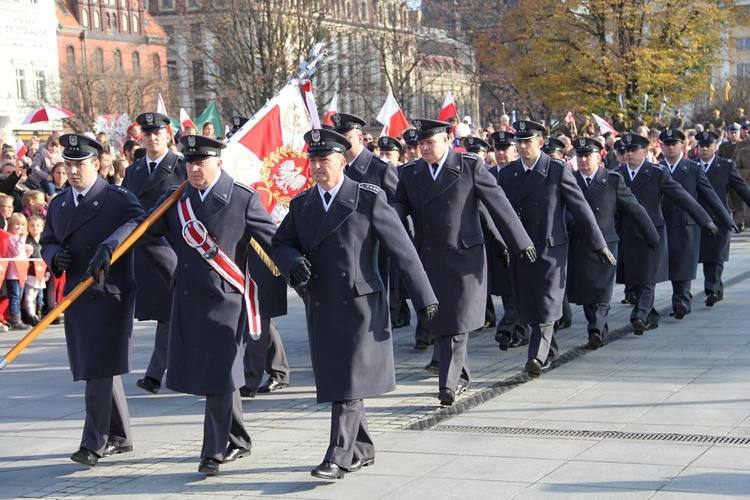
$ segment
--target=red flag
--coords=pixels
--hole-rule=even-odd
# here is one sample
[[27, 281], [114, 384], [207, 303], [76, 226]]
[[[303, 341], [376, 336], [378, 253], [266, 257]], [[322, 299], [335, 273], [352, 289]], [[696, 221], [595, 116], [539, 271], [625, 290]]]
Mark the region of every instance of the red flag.
[[572, 123], [575, 121], [574, 116], [569, 110], [565, 117], [565, 122], [568, 123]]
[[381, 136], [385, 135], [392, 137], [398, 137], [410, 126], [407, 120], [391, 91], [376, 118], [378, 122], [385, 125]]
[[600, 133], [603, 134], [610, 132], [614, 134], [614, 136], [618, 136], [618, 133], [609, 123], [599, 116], [593, 113], [592, 114], [600, 130]]
[[196, 129], [198, 128], [184, 109], [185, 108], [180, 108], [180, 116], [181, 132], [185, 133], [184, 132], [187, 126], [191, 126]]
[[328, 109], [323, 119], [322, 123], [326, 125], [333, 125], [331, 117], [338, 112], [338, 93], [335, 93], [331, 101]]
[[16, 156], [19, 160], [20, 159], [28, 152], [28, 149], [23, 141], [19, 138], [17, 139], [16, 150]]
[[446, 94], [444, 102], [440, 112], [437, 119], [441, 121], [446, 121], [450, 118], [458, 115], [457, 109], [451, 93], [449, 90]]

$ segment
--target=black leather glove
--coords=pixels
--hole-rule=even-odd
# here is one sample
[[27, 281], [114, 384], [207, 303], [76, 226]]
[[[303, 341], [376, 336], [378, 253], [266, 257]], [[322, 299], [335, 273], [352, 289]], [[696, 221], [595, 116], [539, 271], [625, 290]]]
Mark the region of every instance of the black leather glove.
[[742, 231], [738, 226], [737, 224], [733, 224], [729, 229], [733, 231], [737, 234], [741, 233]]
[[659, 240], [655, 240], [647, 243], [648, 247], [652, 250], [655, 251], [659, 248], [659, 245], [660, 241]]
[[307, 282], [311, 276], [311, 264], [307, 259], [303, 258], [300, 260], [295, 262], [292, 266], [290, 272], [291, 278], [290, 285], [295, 286]]
[[615, 267], [617, 262], [614, 256], [608, 248], [604, 246], [604, 248], [597, 250], [596, 252], [601, 262]]
[[503, 266], [503, 267], [508, 268], [510, 267], [510, 255], [506, 248], [499, 256], [500, 259]]
[[436, 315], [438, 311], [438, 304], [431, 304], [417, 311], [417, 316], [419, 321], [423, 324], [427, 323], [433, 319]]
[[100, 245], [97, 249], [81, 279], [83, 281], [92, 276], [95, 283], [100, 283], [100, 272], [103, 272], [103, 281], [107, 281], [109, 277], [109, 272], [112, 253], [112, 249], [108, 246], [104, 245]]
[[518, 254], [519, 258], [528, 260], [531, 264], [535, 261], [537, 256], [536, 251], [533, 245], [519, 251]]
[[59, 251], [55, 254], [53, 258], [52, 263], [56, 270], [60, 272], [66, 271], [70, 266], [72, 262], [72, 256], [69, 250], [64, 249]]
[[709, 222], [705, 227], [704, 225], [703, 230], [707, 232], [710, 236], [716, 236], [718, 233], [718, 228], [715, 223], [711, 222]]

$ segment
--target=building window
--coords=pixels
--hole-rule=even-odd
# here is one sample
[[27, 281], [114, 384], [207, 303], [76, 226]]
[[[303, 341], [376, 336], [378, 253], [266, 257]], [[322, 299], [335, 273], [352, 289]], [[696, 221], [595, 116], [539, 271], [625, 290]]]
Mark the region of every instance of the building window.
[[46, 101], [46, 81], [45, 74], [43, 70], [35, 70], [36, 82], [36, 90], [37, 98], [41, 101]]
[[98, 10], [94, 10], [93, 13], [93, 27], [99, 29], [100, 27], [100, 16]]
[[27, 100], [27, 94], [25, 74], [25, 69], [16, 69], [17, 98], [23, 100]]
[[114, 53], [114, 69], [117, 71], [122, 71], [123, 67], [122, 60], [122, 55], [120, 51], [121, 50], [115, 50]]
[[89, 23], [89, 17], [88, 12], [86, 9], [82, 9], [81, 15], [82, 19], [82, 24], [84, 27], [88, 27]]
[[69, 45], [66, 49], [66, 61], [69, 68], [73, 68], [75, 65], [75, 52], [73, 47]]
[[102, 72], [104, 71], [103, 52], [102, 48], [97, 48], [94, 53], [94, 66], [97, 71]]
[[168, 78], [172, 81], [177, 81], [178, 77], [177, 62], [173, 60], [167, 61]]
[[159, 0], [159, 9], [163, 11], [170, 11], [174, 10], [174, 0]]
[[191, 41], [196, 44], [200, 44], [202, 39], [202, 34], [201, 25], [199, 24], [191, 24], [190, 27], [191, 37]]
[[158, 54], [153, 54], [152, 57], [152, 66], [153, 70], [160, 73], [161, 68], [161, 64], [160, 57]]
[[194, 116], [198, 116], [204, 112], [207, 106], [206, 101], [207, 100], [199, 98], [196, 98], [194, 102], [195, 106], [193, 112]]
[[750, 63], [739, 63], [741, 64], [737, 64], [737, 77], [744, 78], [750, 78]]
[[129, 31], [128, 30], [128, 21], [127, 14], [123, 13], [122, 16], [121, 30], [125, 32]]
[[139, 27], [138, 16], [133, 14], [131, 18], [132, 30], [135, 34], [139, 31]]
[[140, 57], [138, 52], [134, 52], [132, 55], [132, 61], [133, 73], [135, 74], [140, 73]]
[[737, 41], [737, 50], [740, 51], [746, 51], [750, 50], [750, 38], [746, 37], [744, 38], [738, 38]]
[[193, 61], [192, 64], [193, 88], [197, 90], [203, 89], [205, 86], [205, 76], [204, 72], [203, 61]]

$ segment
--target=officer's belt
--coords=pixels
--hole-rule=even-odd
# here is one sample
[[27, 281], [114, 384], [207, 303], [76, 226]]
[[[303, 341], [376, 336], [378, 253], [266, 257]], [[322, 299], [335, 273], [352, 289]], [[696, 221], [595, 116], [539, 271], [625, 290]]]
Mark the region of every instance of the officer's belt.
[[257, 286], [251, 277], [247, 268], [242, 272], [235, 262], [218, 246], [208, 233], [204, 225], [195, 217], [189, 197], [186, 197], [178, 203], [178, 212], [182, 228], [182, 235], [188, 245], [196, 250], [219, 275], [223, 279], [242, 294], [246, 305], [249, 334], [255, 341], [261, 336], [261, 324], [259, 310]]

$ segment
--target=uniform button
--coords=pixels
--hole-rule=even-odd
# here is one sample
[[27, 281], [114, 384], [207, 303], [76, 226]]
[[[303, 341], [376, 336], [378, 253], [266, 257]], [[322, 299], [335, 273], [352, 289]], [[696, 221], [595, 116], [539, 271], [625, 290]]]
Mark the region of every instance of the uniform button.
[[315, 245], [312, 249], [313, 251], [317, 251], [318, 247], [316, 246]]
[[90, 246], [86, 246], [86, 250], [89, 250], [93, 247]]
[[343, 300], [345, 301], [342, 301], [342, 305], [348, 305], [348, 301], [347, 300]]
[[186, 262], [184, 265], [183, 263], [183, 268], [188, 268], [189, 266]]
[[345, 278], [347, 276], [346, 272], [342, 272], [340, 275], [341, 278]]
[[448, 225], [447, 223], [447, 227], [451, 227], [451, 226], [450, 222]]
[[183, 294], [184, 296], [188, 296], [189, 294], [189, 292], [188, 291], [184, 291]]
[[429, 228], [431, 226], [429, 224], [425, 224], [425, 228]]
[[337, 247], [340, 249], [344, 249], [344, 245], [342, 244], [341, 244]]
[[431, 247], [427, 247], [426, 249], [427, 251], [431, 251]]
[[316, 301], [315, 304], [314, 302], [315, 307], [319, 307], [320, 303]]
[[318, 279], [319, 275], [317, 274], [316, 273], [313, 277], [314, 279]]

